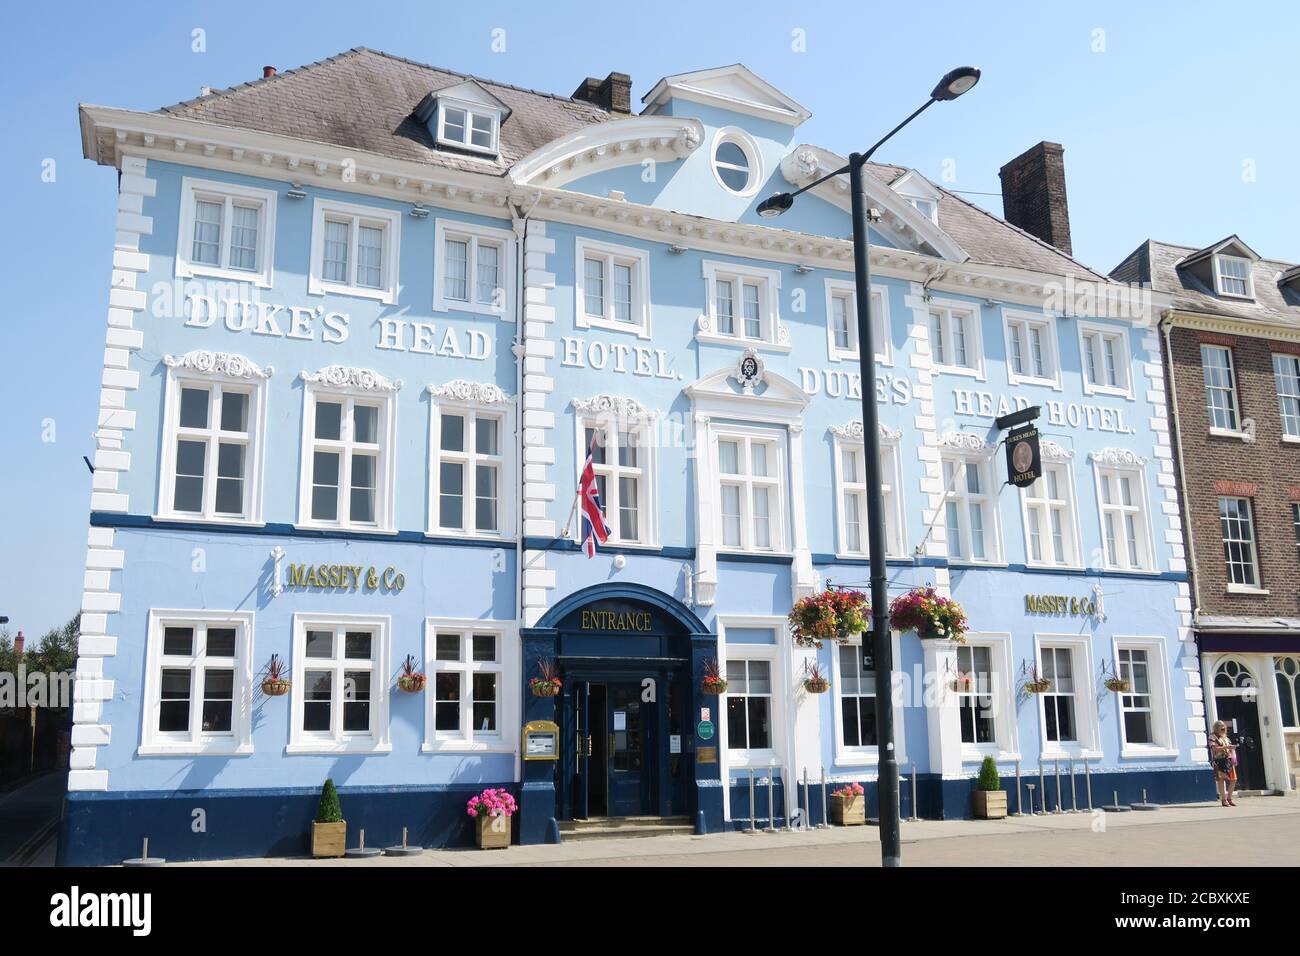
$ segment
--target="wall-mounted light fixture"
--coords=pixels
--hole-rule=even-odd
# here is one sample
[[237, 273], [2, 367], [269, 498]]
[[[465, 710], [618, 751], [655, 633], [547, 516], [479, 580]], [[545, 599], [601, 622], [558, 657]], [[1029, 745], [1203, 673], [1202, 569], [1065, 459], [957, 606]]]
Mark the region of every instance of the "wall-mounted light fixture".
[[409, 213], [412, 218], [421, 219], [429, 218], [430, 210], [425, 206], [423, 204], [417, 203], [412, 208]]
[[796, 274], [804, 275], [813, 272], [813, 268], [803, 263], [800, 263], [795, 266], [794, 270]]
[[686, 247], [676, 243], [674, 243], [669, 246], [669, 253], [676, 255], [680, 255], [687, 251]]
[[290, 188], [286, 193], [287, 199], [298, 200], [304, 199], [308, 196], [300, 183], [292, 183]]

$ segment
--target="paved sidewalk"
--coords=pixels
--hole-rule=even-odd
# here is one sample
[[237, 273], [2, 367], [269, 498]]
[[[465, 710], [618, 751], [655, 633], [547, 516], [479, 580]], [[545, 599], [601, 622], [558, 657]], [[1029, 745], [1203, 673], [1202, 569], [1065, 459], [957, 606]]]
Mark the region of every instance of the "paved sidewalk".
[[[964, 865], [1191, 866], [1218, 864], [1295, 866], [1300, 863], [1300, 797], [1243, 797], [1238, 808], [1223, 808], [1216, 802], [1165, 807], [1157, 811], [1107, 814], [1101, 812], [1009, 818], [1001, 821], [922, 821], [902, 824], [904, 862], [910, 865], [960, 866]], [[526, 866], [664, 866], [879, 865], [877, 828], [868, 826], [807, 831], [747, 834], [734, 832], [704, 836], [677, 836], [580, 842], [553, 846], [513, 846], [504, 850], [431, 850], [414, 857], [377, 857], [365, 860], [251, 859], [174, 865], [283, 866], [434, 866], [457, 867]]]

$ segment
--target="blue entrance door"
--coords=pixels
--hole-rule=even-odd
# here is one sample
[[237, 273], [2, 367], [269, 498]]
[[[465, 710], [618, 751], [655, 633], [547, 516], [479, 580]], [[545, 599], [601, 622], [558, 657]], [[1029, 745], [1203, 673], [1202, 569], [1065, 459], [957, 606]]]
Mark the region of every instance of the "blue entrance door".
[[647, 814], [648, 808], [647, 740], [653, 735], [652, 722], [641, 698], [641, 687], [638, 683], [622, 682], [606, 684], [608, 741], [607, 760], [608, 790], [608, 816], [633, 816]]

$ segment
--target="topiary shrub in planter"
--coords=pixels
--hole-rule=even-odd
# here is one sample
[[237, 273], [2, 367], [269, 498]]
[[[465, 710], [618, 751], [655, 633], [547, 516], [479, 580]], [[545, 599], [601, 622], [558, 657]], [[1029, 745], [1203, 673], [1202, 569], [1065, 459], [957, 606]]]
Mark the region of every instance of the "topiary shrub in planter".
[[346, 839], [346, 822], [342, 816], [340, 803], [336, 789], [332, 779], [327, 779], [323, 786], [315, 820], [312, 827], [311, 849], [313, 858], [344, 857]]
[[999, 773], [994, 758], [987, 755], [982, 761], [973, 796], [975, 817], [985, 819], [1004, 819], [1007, 815], [1007, 793], [1001, 789]]

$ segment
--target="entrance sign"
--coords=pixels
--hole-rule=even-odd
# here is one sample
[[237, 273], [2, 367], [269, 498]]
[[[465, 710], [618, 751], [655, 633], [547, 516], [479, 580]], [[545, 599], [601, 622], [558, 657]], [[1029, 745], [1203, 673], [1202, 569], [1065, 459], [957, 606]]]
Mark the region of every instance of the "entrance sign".
[[539, 720], [526, 723], [523, 728], [524, 760], [558, 760], [559, 755], [558, 746], [559, 726], [551, 721]]
[[1027, 425], [1009, 433], [1006, 440], [1006, 456], [1008, 472], [1008, 483], [1018, 487], [1025, 487], [1031, 485], [1041, 477], [1041, 460], [1040, 437], [1038, 429], [1032, 425]]

